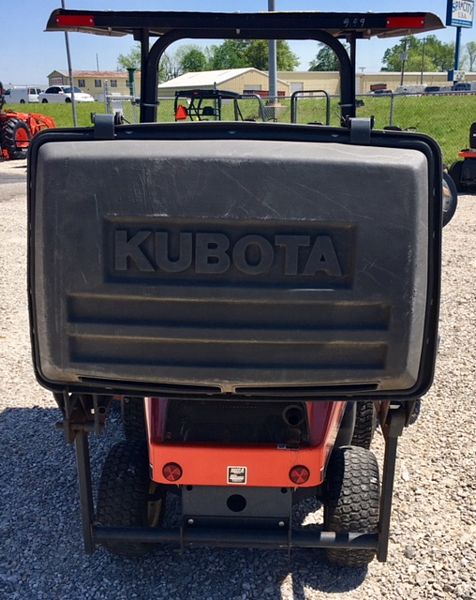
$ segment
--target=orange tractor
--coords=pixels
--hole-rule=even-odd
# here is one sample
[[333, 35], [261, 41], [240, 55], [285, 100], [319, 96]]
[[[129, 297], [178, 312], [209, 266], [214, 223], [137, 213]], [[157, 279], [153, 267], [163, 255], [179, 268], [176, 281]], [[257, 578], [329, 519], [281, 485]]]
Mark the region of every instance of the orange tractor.
[[[56, 124], [53, 118], [41, 114], [33, 113], [22, 113], [10, 110], [0, 113], [0, 157], [7, 160], [26, 158], [27, 151], [33, 136], [43, 129], [51, 128], [55, 128]], [[5, 103], [3, 86], [0, 81], [0, 112]]]

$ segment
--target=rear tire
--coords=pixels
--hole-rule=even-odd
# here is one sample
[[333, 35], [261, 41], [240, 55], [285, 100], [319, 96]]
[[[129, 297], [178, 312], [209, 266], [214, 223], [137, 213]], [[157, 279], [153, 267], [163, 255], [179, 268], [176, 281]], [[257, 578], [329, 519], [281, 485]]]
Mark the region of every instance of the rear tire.
[[68, 96], [65, 100], [65, 103], [71, 103], [72, 101]]
[[31, 131], [27, 124], [23, 121], [16, 118], [12, 118], [3, 122], [1, 130], [1, 144], [3, 148], [8, 151], [10, 159], [17, 159], [26, 158], [31, 138]]
[[48, 101], [45, 97], [43, 100], [42, 98], [42, 103], [44, 103], [44, 104], [48, 103]]
[[145, 419], [145, 415], [144, 398], [140, 397], [131, 397], [125, 396], [122, 401], [122, 414], [123, 428], [126, 439], [132, 441], [141, 441], [145, 442], [147, 438], [147, 433]]
[[356, 416], [354, 430], [350, 445], [359, 447], [369, 449], [374, 435], [377, 423], [377, 414], [374, 402], [370, 401], [356, 402]]
[[[324, 530], [338, 533], [357, 532], [374, 533], [378, 532], [380, 492], [378, 465], [375, 456], [370, 450], [352, 446], [348, 446], [334, 449], [327, 470], [327, 490], [324, 509]], [[360, 567], [367, 566], [373, 559], [375, 555], [375, 550], [359, 549], [354, 550], [340, 549], [327, 549], [326, 554], [329, 562], [339, 566]]]
[[[97, 511], [96, 519], [99, 525], [114, 527], [144, 527], [151, 526], [155, 527], [160, 524], [165, 508], [165, 489], [152, 483], [149, 478], [149, 465], [147, 445], [122, 441], [113, 446], [108, 454], [102, 471], [98, 494]], [[108, 551], [119, 556], [132, 558], [142, 556], [153, 549], [153, 545], [149, 544], [117, 541], [110, 541], [103, 544]]]
[[462, 168], [463, 162], [458, 160], [457, 162], [453, 163], [448, 172], [454, 183], [458, 192], [464, 192], [464, 187], [461, 181], [462, 172]]

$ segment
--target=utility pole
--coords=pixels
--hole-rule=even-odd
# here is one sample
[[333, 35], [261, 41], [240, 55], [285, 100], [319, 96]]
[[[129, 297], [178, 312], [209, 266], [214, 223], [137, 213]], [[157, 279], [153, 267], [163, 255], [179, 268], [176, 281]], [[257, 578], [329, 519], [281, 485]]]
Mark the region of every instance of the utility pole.
[[[269, 101], [272, 105], [276, 103], [278, 98], [277, 87], [277, 44], [276, 40], [269, 40]], [[276, 9], [275, 6], [275, 0], [268, 0], [268, 11], [273, 13]]]
[[[70, 84], [71, 92], [71, 100], [73, 121], [74, 127], [78, 127], [77, 118], [76, 105], [74, 93], [74, 84], [72, 68], [68, 34], [69, 33], [65, 32], [65, 41], [67, 58], [68, 68], [68, 72]], [[63, 9], [65, 9], [65, 0], [61, 0], [61, 4]]]
[[404, 44], [403, 51], [401, 55], [401, 75], [400, 86], [403, 86], [405, 70], [406, 61], [408, 60], [407, 43], [407, 38], [404, 38]]
[[422, 48], [422, 56], [421, 69], [421, 73], [420, 84], [423, 84], [424, 74], [424, 68], [425, 54], [425, 50], [427, 38], [423, 38], [422, 43], [423, 41]]

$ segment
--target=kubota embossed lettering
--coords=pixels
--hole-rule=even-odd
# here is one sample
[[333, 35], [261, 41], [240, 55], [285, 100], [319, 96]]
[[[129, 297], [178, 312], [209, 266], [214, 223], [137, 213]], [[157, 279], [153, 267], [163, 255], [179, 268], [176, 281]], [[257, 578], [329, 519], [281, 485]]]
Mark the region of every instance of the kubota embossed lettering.
[[180, 273], [192, 269], [199, 274], [224, 274], [233, 268], [246, 275], [262, 275], [275, 269], [287, 276], [313, 276], [319, 273], [324, 273], [331, 277], [342, 277], [342, 271], [333, 241], [330, 235], [308, 235], [278, 234], [269, 239], [261, 235], [253, 234], [245, 235], [232, 242], [226, 234], [215, 232], [182, 232], [173, 234], [166, 231], [140, 230], [133, 234], [124, 229], [114, 231], [114, 269], [118, 271], [137, 270], [144, 272]]

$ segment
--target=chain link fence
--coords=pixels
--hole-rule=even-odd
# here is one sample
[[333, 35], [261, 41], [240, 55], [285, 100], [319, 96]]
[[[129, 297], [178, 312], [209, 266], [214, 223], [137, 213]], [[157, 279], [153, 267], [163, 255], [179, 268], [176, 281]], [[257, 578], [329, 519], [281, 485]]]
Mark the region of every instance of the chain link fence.
[[[404, 130], [428, 134], [440, 144], [445, 161], [449, 164], [458, 159], [458, 151], [468, 146], [469, 130], [472, 123], [476, 121], [476, 93], [466, 92], [439, 92], [430, 94], [370, 94], [358, 96], [357, 117], [375, 117], [375, 128], [398, 127]], [[323, 98], [300, 98], [298, 105], [298, 122], [302, 123], [318, 121], [325, 122], [325, 102]], [[338, 97], [331, 97], [331, 125], [340, 126], [340, 106]]]
[[457, 160], [459, 151], [468, 146], [470, 125], [476, 120], [476, 93], [447, 93], [441, 92], [430, 94], [388, 94], [360, 96], [362, 103], [358, 110], [358, 116], [374, 116], [376, 128], [395, 126], [405, 130], [415, 131], [427, 134], [434, 138], [441, 146], [445, 162], [449, 164]]
[[[359, 95], [357, 115], [361, 117], [374, 117], [376, 128], [394, 127], [427, 134], [437, 140], [442, 149], [445, 162], [449, 164], [457, 160], [459, 151], [468, 146], [469, 128], [476, 119], [476, 93], [467, 92], [447, 93], [442, 92], [429, 94], [396, 94], [388, 93]], [[340, 106], [338, 97], [329, 97], [329, 108], [326, 100], [321, 94], [299, 97], [296, 106], [296, 123], [326, 123], [328, 110], [330, 114], [330, 126], [340, 126]], [[112, 114], [119, 112], [128, 123], [138, 123], [140, 118], [140, 108], [133, 97], [105, 93], [106, 112]], [[278, 99], [281, 106], [278, 110], [264, 112], [266, 119], [276, 116], [278, 122], [291, 122], [291, 99], [286, 97]], [[174, 98], [159, 98], [158, 113], [158, 121], [163, 122], [175, 121], [174, 108]], [[240, 100], [240, 109], [245, 120], [261, 120], [261, 115], [257, 101], [253, 98]], [[223, 101], [222, 120], [234, 120], [234, 114], [231, 102]]]

